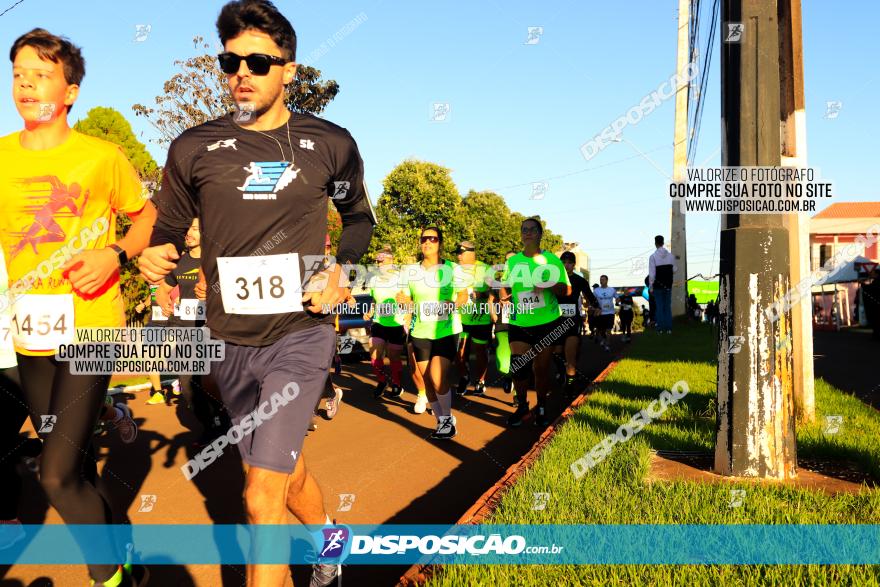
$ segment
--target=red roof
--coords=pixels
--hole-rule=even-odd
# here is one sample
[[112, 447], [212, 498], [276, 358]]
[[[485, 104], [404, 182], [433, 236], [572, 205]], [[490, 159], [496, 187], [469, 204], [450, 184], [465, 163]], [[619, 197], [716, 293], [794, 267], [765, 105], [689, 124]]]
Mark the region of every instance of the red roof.
[[817, 219], [828, 218], [867, 218], [880, 217], [880, 202], [845, 202], [843, 203], [835, 203], [823, 210], [813, 217]]

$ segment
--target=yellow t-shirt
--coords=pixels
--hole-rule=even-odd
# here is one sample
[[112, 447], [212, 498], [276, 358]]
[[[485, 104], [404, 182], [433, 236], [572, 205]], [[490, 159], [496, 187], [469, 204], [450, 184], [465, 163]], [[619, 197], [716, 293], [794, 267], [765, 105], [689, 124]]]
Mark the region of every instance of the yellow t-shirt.
[[[0, 237], [7, 264], [10, 295], [0, 305], [12, 303], [17, 322], [15, 327], [21, 336], [13, 336], [17, 352], [30, 355], [52, 355], [60, 338], [68, 335], [73, 343], [73, 328], [120, 327], [125, 325], [124, 306], [117, 274], [98, 291], [87, 298], [75, 291], [60, 267], [77, 252], [89, 249], [101, 249], [115, 242], [117, 212], [139, 212], [145, 204], [144, 190], [136, 172], [120, 148], [113, 143], [72, 131], [67, 140], [59, 146], [44, 150], [27, 150], [20, 145], [19, 132], [0, 138]], [[73, 325], [67, 323], [72, 296]]]

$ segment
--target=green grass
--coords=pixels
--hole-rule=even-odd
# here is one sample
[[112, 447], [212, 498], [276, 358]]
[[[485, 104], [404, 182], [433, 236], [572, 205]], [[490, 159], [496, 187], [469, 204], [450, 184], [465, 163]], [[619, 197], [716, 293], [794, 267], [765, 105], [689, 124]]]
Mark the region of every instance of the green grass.
[[[509, 524], [833, 524], [877, 523], [880, 519], [880, 490], [865, 490], [861, 494], [832, 496], [820, 491], [753, 483], [709, 484], [680, 481], [645, 483], [652, 448], [711, 452], [714, 448], [716, 392], [715, 342], [708, 325], [680, 325], [671, 339], [648, 332], [639, 338], [630, 353], [554, 437], [530, 470], [507, 492], [488, 523]], [[880, 585], [880, 566], [671, 566], [632, 565], [628, 566], [460, 566], [446, 566], [429, 584], [435, 586], [478, 585]], [[820, 380], [816, 383], [818, 422], [798, 429], [798, 451], [803, 456], [850, 460], [880, 479], [880, 413]], [[603, 462], [578, 480], [570, 473], [569, 465], [680, 379], [687, 381], [691, 392], [627, 443], [617, 445]], [[825, 414], [844, 415], [844, 423], [838, 435], [824, 435], [822, 428]], [[531, 510], [534, 492], [549, 492], [552, 498], [544, 511]], [[729, 508], [731, 488], [746, 489], [743, 507]]]

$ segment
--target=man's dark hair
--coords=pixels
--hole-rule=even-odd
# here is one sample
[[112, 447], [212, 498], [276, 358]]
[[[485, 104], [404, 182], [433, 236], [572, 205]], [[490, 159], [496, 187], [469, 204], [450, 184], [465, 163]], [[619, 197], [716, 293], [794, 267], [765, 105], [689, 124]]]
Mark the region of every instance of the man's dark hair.
[[600, 275], [600, 281], [601, 279], [601, 278], [605, 278], [607, 282], [608, 279], [608, 276], [606, 275]]
[[659, 247], [664, 245], [664, 238], [662, 235], [658, 235], [656, 236], [655, 237], [655, 247]]
[[67, 38], [56, 36], [41, 28], [35, 28], [16, 39], [10, 50], [10, 61], [14, 62], [18, 54], [23, 48], [28, 46], [34, 48], [41, 59], [51, 61], [62, 65], [66, 82], [71, 85], [80, 85], [85, 74], [85, 62], [82, 56], [80, 48], [76, 46]]
[[575, 263], [576, 263], [576, 256], [573, 252], [569, 251], [565, 251], [560, 255], [560, 259], [563, 263], [567, 261], [565, 260], [570, 260], [570, 262]]
[[291, 24], [269, 0], [236, 0], [226, 4], [221, 10], [216, 23], [216, 28], [222, 44], [226, 44], [228, 40], [235, 38], [248, 30], [256, 30], [269, 35], [272, 39], [282, 50], [282, 57], [294, 62], [296, 58], [296, 34]]
[[543, 237], [543, 226], [540, 219], [534, 217], [530, 217], [522, 220], [521, 226], [528, 222], [534, 222], [538, 228], [538, 232], [539, 236]]

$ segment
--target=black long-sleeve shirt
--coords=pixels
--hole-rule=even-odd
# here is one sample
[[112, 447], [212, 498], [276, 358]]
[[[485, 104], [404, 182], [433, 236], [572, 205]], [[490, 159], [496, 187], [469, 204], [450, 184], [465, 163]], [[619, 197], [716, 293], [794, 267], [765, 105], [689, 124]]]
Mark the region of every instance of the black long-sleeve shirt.
[[[215, 338], [248, 346], [267, 346], [289, 333], [321, 323], [332, 323], [330, 317], [297, 311], [269, 314], [226, 313], [224, 300], [229, 301], [238, 291], [221, 291], [217, 259], [221, 257], [255, 257], [294, 253], [299, 254], [299, 270], [303, 283], [314, 270], [320, 270], [326, 234], [328, 201], [332, 200], [342, 219], [343, 229], [337, 259], [340, 263], [357, 263], [369, 245], [374, 219], [364, 184], [363, 163], [354, 140], [345, 129], [315, 116], [295, 113], [281, 128], [258, 132], [238, 126], [229, 115], [187, 130], [171, 144], [160, 190], [152, 200], [159, 211], [149, 246], [173, 243], [181, 252], [185, 235], [194, 217], [200, 218], [203, 269], [208, 283], [207, 324]], [[268, 281], [260, 291], [260, 295], [268, 295]]]

